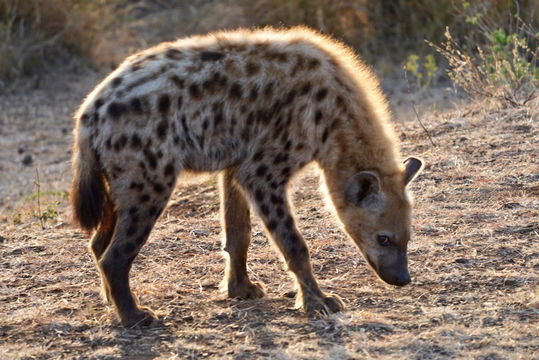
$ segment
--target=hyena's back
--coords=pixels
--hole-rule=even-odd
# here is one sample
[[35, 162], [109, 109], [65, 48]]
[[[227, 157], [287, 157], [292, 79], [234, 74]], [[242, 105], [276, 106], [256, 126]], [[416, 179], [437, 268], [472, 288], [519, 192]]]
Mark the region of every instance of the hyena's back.
[[350, 54], [333, 43], [334, 48], [324, 49], [317, 44], [329, 45], [324, 37], [304, 29], [286, 32], [270, 31], [221, 33], [166, 43], [130, 57], [91, 93], [79, 111], [75, 145], [74, 167], [76, 177], [78, 160], [86, 153], [83, 168], [95, 166], [103, 170], [113, 194], [130, 192], [144, 200], [167, 193], [172, 189], [178, 170], [214, 171], [245, 163], [267, 162], [260, 171], [266, 173], [265, 166], [286, 175], [308, 162], [331, 143], [331, 133], [350, 112], [346, 96], [352, 86], [345, 73], [346, 63], [337, 65], [340, 50], [346, 61]]

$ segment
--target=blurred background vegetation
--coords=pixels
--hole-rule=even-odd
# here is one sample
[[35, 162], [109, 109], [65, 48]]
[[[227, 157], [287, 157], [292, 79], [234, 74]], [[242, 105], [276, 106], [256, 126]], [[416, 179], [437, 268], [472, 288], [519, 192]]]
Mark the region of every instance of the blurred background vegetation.
[[[304, 24], [336, 37], [357, 49], [364, 58], [381, 73], [404, 67], [420, 88], [429, 86], [444, 74], [443, 69], [449, 69], [449, 77], [468, 91], [478, 91], [482, 88], [466, 89], [466, 82], [473, 80], [498, 86], [500, 82], [518, 80], [513, 89], [531, 79], [538, 80], [537, 50], [539, 22], [539, 0], [310, 0], [149, 0], [0, 0], [0, 88], [24, 76], [45, 71], [49, 68], [77, 68], [82, 64], [113, 68], [128, 54], [156, 43], [195, 33], [203, 33], [214, 30], [268, 25], [285, 26]], [[467, 78], [459, 77], [454, 71], [462, 72], [463, 68], [468, 69]]]

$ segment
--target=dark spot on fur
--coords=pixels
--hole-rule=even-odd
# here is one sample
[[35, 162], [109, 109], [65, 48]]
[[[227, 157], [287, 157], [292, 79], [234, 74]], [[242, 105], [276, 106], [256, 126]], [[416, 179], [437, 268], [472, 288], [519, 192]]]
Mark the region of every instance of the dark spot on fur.
[[284, 210], [280, 207], [277, 207], [276, 209], [276, 213], [277, 217], [281, 219], [283, 218], [285, 213], [284, 214]]
[[267, 83], [264, 89], [264, 96], [269, 97], [272, 95], [274, 84], [273, 80], [272, 82]]
[[294, 222], [292, 216], [289, 215], [285, 221], [285, 227], [290, 230], [292, 230], [294, 226]]
[[170, 59], [175, 60], [179, 60], [183, 58], [183, 55], [181, 51], [177, 49], [171, 48], [170, 48], [165, 52], [165, 56]]
[[154, 183], [153, 186], [154, 191], [160, 194], [164, 192], [165, 189], [163, 185], [159, 183]]
[[256, 101], [256, 100], [258, 96], [258, 88], [255, 86], [253, 86], [251, 90], [249, 95], [249, 99], [252, 101]]
[[194, 83], [189, 86], [189, 91], [191, 98], [195, 100], [199, 100], [202, 96], [202, 94], [200, 88], [197, 84]]
[[300, 90], [300, 95], [306, 95], [311, 89], [311, 83], [307, 81], [302, 86]]
[[107, 111], [110, 116], [114, 119], [117, 119], [127, 111], [127, 108], [123, 103], [113, 102], [109, 104]]
[[150, 226], [146, 226], [143, 232], [135, 241], [139, 246], [143, 243], [150, 233], [151, 229], [151, 227]]
[[277, 228], [278, 222], [275, 220], [271, 220], [268, 224], [268, 230], [273, 231]]
[[271, 193], [270, 200], [273, 204], [278, 205], [283, 204], [283, 199], [279, 196]]
[[164, 175], [167, 176], [173, 176], [175, 172], [175, 169], [173, 164], [172, 162], [168, 164], [167, 164], [164, 169]]
[[216, 127], [224, 121], [223, 113], [219, 111], [219, 112], [216, 113], [214, 117], [214, 126]]
[[256, 176], [261, 177], [265, 175], [268, 169], [269, 168], [265, 165], [263, 164], [259, 166], [256, 171]]
[[289, 157], [288, 153], [279, 153], [274, 159], [274, 164], [276, 164], [287, 161]]
[[262, 204], [260, 208], [262, 213], [266, 216], [269, 216], [270, 212], [269, 208], [266, 204]]
[[246, 72], [248, 76], [252, 76], [256, 74], [260, 69], [260, 66], [257, 64], [250, 61], [248, 61], [246, 65]]
[[103, 105], [104, 101], [102, 98], [98, 98], [95, 103], [94, 106], [95, 106], [95, 110], [97, 110]]
[[141, 196], [139, 200], [140, 200], [141, 204], [142, 203], [146, 202], [150, 200], [150, 196], [147, 194], [145, 194]]
[[273, 134], [274, 138], [278, 138], [281, 134], [281, 133], [283, 130], [283, 126], [281, 125], [275, 127], [274, 132]]
[[183, 89], [185, 85], [185, 80], [181, 78], [180, 78], [176, 75], [172, 75], [171, 74], [170, 79], [178, 88]]
[[143, 191], [144, 188], [144, 184], [143, 183], [131, 182], [130, 186], [129, 188], [133, 190], [142, 191]]
[[338, 127], [339, 123], [339, 119], [334, 119], [330, 126], [329, 125], [329, 130], [330, 134], [332, 132]]
[[291, 77], [294, 77], [297, 73], [303, 69], [305, 61], [303, 57], [301, 55], [297, 55], [296, 60], [296, 62], [293, 67], [291, 71]]
[[140, 99], [141, 98], [134, 97], [136, 98], [131, 99], [130, 102], [131, 107], [133, 112], [138, 115], [142, 114], [144, 112], [143, 107], [143, 105]]
[[253, 161], [257, 162], [261, 160], [263, 158], [264, 154], [263, 150], [260, 150], [256, 152], [253, 157]]
[[285, 167], [281, 172], [282, 175], [286, 177], [290, 176], [291, 170], [291, 168], [289, 167]]
[[323, 88], [318, 91], [317, 92], [315, 96], [316, 101], [320, 102], [321, 101], [326, 97], [328, 92], [327, 88]]
[[335, 99], [335, 102], [337, 107], [342, 109], [343, 107], [344, 109], [344, 100], [342, 96], [338, 95], [337, 95]]
[[128, 228], [126, 234], [127, 237], [130, 237], [136, 234], [137, 228], [137, 224], [132, 222]]
[[89, 115], [87, 114], [82, 114], [80, 118], [80, 121], [83, 126], [87, 126], [88, 125]]
[[291, 90], [287, 95], [282, 105], [282, 106], [286, 106], [292, 103], [296, 95], [296, 91], [295, 90]]
[[317, 125], [319, 124], [323, 116], [322, 112], [320, 111], [322, 110], [317, 110], [315, 113], [315, 118], [314, 116], [315, 124]]
[[235, 99], [240, 99], [242, 96], [242, 89], [239, 83], [236, 82], [232, 84], [230, 90], [230, 96]]
[[296, 151], [300, 151], [304, 149], [305, 147], [306, 146], [302, 143], [298, 143], [296, 146]]
[[156, 216], [158, 212], [158, 208], [155, 206], [153, 206], [149, 209], [148, 214], [152, 217]]
[[308, 59], [307, 66], [309, 70], [313, 70], [320, 66], [320, 64], [321, 64], [319, 60], [315, 58]]
[[139, 149], [142, 147], [142, 143], [141, 139], [138, 134], [134, 133], [131, 138], [131, 148], [135, 150]]
[[166, 136], [168, 130], [169, 124], [167, 120], [166, 119], [162, 119], [164, 120], [160, 121], [156, 129], [156, 132], [159, 139], [164, 140]]
[[219, 52], [207, 51], [205, 51], [200, 53], [200, 59], [203, 61], [216, 61], [221, 59], [225, 56], [223, 53]]
[[158, 100], [158, 111], [164, 115], [165, 114], [169, 111], [171, 100], [170, 102], [170, 98], [168, 94], [164, 94], [160, 96]]
[[115, 142], [114, 146], [114, 150], [117, 152], [123, 149], [127, 143], [128, 139], [126, 135], [122, 134], [119, 139]]
[[262, 202], [264, 199], [264, 192], [260, 189], [256, 189], [255, 194], [255, 198], [258, 202]]
[[283, 147], [284, 151], [289, 151], [291, 147], [292, 143], [291, 139], [290, 141], [289, 139], [285, 144], [284, 149]]
[[158, 159], [154, 152], [151, 150], [147, 148], [143, 150], [143, 153], [144, 155], [149, 164], [149, 167], [154, 170], [157, 168]]
[[111, 83], [112, 87], [115, 88], [119, 86], [122, 82], [123, 81], [122, 77], [116, 77], [118, 78], [114, 78]]
[[324, 144], [327, 140], [329, 135], [329, 129], [330, 128], [326, 127], [323, 132], [322, 137], [322, 141]]

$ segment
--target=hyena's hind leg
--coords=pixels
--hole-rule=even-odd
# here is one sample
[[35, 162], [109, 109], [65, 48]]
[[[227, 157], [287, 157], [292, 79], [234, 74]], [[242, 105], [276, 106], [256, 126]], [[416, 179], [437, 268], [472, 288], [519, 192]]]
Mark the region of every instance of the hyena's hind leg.
[[221, 193], [221, 213], [223, 226], [225, 234], [223, 241], [223, 249], [226, 254], [227, 261], [225, 275], [222, 284], [222, 288], [226, 290], [229, 297], [233, 298], [252, 299], [264, 296], [263, 286], [257, 282], [251, 282], [248, 277], [246, 265], [247, 252], [251, 239], [251, 227], [249, 206], [237, 184], [234, 179], [233, 170], [227, 170], [220, 175]]
[[114, 208], [114, 204], [108, 199], [104, 203], [103, 219], [99, 227], [95, 233], [92, 237], [90, 243], [90, 249], [93, 255], [96, 262], [98, 262], [109, 245], [113, 235], [117, 220], [117, 214]]
[[117, 210], [117, 221], [111, 243], [99, 261], [99, 266], [102, 272], [105, 285], [110, 291], [110, 299], [115, 308], [123, 326], [148, 325], [156, 318], [150, 309], [139, 306], [138, 300], [131, 291], [129, 283], [129, 274], [132, 264], [148, 237], [158, 217], [166, 205], [173, 188], [173, 182], [167, 185], [159, 186], [147, 184], [142, 191], [135, 189], [126, 190], [125, 186], [121, 184], [117, 186], [111, 184], [111, 191]]
[[103, 276], [103, 274], [99, 262], [103, 254], [110, 244], [117, 222], [117, 213], [114, 209], [114, 205], [111, 200], [107, 198], [104, 205], [103, 219], [99, 227], [93, 236], [90, 242], [90, 249], [95, 261], [100, 274], [102, 287], [102, 294], [106, 301], [110, 303], [111, 302], [110, 293], [110, 289], [107, 282]]

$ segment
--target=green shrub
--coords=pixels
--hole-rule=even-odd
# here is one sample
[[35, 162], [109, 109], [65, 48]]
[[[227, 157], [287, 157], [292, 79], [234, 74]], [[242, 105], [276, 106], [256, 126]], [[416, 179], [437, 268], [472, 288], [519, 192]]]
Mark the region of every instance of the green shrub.
[[420, 56], [414, 53], [409, 55], [404, 66], [405, 70], [413, 76], [417, 80], [418, 88], [425, 89], [432, 85], [435, 79], [435, 77], [439, 69], [434, 55], [430, 54], [426, 55], [423, 61], [421, 62]]
[[447, 29], [445, 35], [446, 39], [441, 46], [431, 45], [446, 58], [449, 64], [448, 75], [454, 82], [472, 96], [500, 100], [512, 105], [524, 104], [537, 95], [537, 89], [539, 85], [538, 51], [537, 47], [529, 44], [538, 44], [538, 33], [531, 31], [529, 27], [521, 23], [518, 27], [522, 33], [507, 33], [504, 29], [498, 28], [490, 30], [479, 30], [484, 38], [482, 45], [478, 45], [475, 49], [468, 50], [458, 44]]

